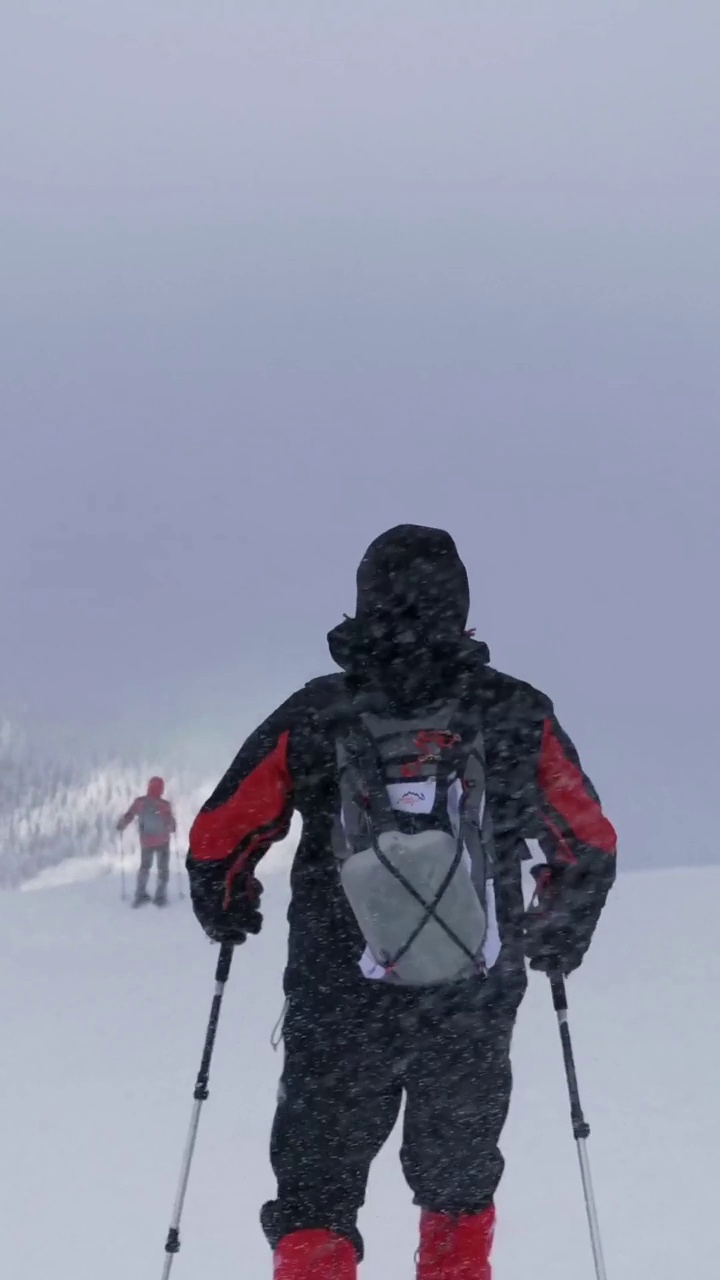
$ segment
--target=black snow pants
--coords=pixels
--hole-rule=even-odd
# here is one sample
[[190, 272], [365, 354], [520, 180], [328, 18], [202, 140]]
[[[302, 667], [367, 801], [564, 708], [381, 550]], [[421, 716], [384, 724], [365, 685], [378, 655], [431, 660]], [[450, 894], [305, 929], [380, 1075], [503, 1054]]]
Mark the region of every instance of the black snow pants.
[[447, 1213], [476, 1213], [491, 1205], [505, 1164], [497, 1145], [507, 1115], [511, 1089], [510, 1045], [515, 1016], [525, 984], [524, 968], [512, 995], [488, 999], [484, 983], [478, 981], [440, 990], [380, 989], [368, 981], [358, 985], [351, 999], [290, 998], [284, 1026], [285, 1059], [271, 1141], [271, 1159], [277, 1182], [277, 1199], [264, 1205], [260, 1219], [271, 1247], [292, 1230], [326, 1228], [351, 1240], [361, 1258], [363, 1246], [356, 1219], [364, 1200], [370, 1165], [393, 1129], [405, 1096], [401, 1161], [404, 1175], [419, 1207]]

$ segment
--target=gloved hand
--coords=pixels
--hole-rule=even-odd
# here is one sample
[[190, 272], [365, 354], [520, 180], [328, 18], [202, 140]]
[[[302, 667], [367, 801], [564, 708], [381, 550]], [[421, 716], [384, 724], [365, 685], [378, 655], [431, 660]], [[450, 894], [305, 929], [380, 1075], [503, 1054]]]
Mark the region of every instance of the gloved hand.
[[573, 886], [573, 893], [563, 891], [563, 871], [542, 865], [531, 869], [537, 884], [536, 897], [524, 919], [524, 947], [531, 969], [546, 973], [559, 972], [566, 976], [579, 967], [591, 940], [594, 923], [571, 910], [577, 886]]
[[232, 876], [228, 893], [228, 874], [230, 870], [227, 863], [198, 863], [189, 858], [187, 865], [193, 909], [195, 915], [208, 937], [216, 942], [240, 945], [245, 942], [248, 934], [258, 934], [262, 926], [262, 915], [259, 907], [263, 886], [250, 870], [239, 872]]
[[545, 973], [558, 972], [567, 976], [581, 964], [587, 946], [570, 927], [554, 920], [551, 915], [543, 917], [540, 913], [530, 912], [526, 915], [525, 932], [525, 951], [531, 969]]

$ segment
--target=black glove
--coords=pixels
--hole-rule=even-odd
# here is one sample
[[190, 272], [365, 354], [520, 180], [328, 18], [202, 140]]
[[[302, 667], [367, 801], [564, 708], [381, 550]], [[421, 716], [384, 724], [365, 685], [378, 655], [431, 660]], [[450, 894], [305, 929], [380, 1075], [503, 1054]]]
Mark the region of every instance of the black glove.
[[546, 973], [559, 972], [566, 976], [579, 967], [589, 946], [597, 919], [596, 913], [587, 909], [589, 903], [584, 903], [579, 883], [567, 883], [565, 869], [551, 868], [544, 865], [531, 869], [537, 884], [536, 897], [524, 920], [524, 947], [531, 969]]
[[195, 915], [208, 937], [216, 942], [240, 945], [245, 942], [248, 934], [258, 934], [262, 926], [262, 915], [259, 909], [263, 886], [248, 869], [232, 876], [228, 893], [227, 881], [230, 868], [227, 863], [198, 863], [189, 858], [187, 865], [193, 909]]
[[546, 916], [530, 911], [526, 917], [525, 930], [525, 951], [531, 969], [546, 973], [559, 972], [566, 976], [580, 966], [588, 944], [582, 941], [572, 928], [553, 920], [551, 915]]

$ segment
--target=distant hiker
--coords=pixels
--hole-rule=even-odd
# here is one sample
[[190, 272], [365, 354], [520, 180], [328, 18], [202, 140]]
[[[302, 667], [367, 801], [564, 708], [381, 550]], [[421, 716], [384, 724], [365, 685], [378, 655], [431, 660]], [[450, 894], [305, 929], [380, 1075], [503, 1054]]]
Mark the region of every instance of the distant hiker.
[[[513, 1025], [526, 985], [525, 961], [540, 971], [569, 974], [581, 964], [615, 876], [615, 833], [548, 696], [489, 665], [489, 649], [468, 634], [469, 580], [452, 538], [442, 530], [400, 525], [372, 543], [357, 570], [357, 612], [329, 633], [330, 653], [341, 671], [313, 680], [276, 710], [249, 738], [192, 825], [188, 865], [194, 913], [211, 939], [237, 945], [262, 928], [258, 864], [272, 843], [287, 836], [293, 811], [301, 813], [304, 826], [292, 869], [283, 1072], [270, 1147], [278, 1194], [262, 1208], [262, 1227], [275, 1253], [274, 1280], [353, 1280], [364, 1249], [357, 1225], [371, 1163], [392, 1132], [405, 1095], [401, 1163], [421, 1216], [417, 1280], [490, 1280], [495, 1196], [504, 1165], [498, 1145], [511, 1093], [510, 1049]], [[536, 871], [538, 902], [525, 910], [520, 871], [526, 840], [538, 840], [547, 862]]]
[[117, 824], [117, 830], [123, 832], [137, 817], [139, 829], [141, 850], [141, 860], [133, 906], [137, 907], [151, 901], [147, 891], [148, 880], [154, 857], [157, 856], [157, 885], [154, 902], [159, 906], [166, 905], [169, 874], [170, 848], [170, 837], [176, 830], [176, 824], [171, 805], [163, 797], [165, 781], [157, 775], [149, 780], [146, 795], [136, 798], [128, 810]]

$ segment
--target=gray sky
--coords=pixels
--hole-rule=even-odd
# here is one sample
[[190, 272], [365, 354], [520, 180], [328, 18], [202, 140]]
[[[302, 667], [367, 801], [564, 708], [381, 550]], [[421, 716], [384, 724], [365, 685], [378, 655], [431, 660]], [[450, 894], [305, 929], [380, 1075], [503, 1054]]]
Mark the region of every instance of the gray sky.
[[98, 735], [203, 734], [227, 741], [307, 676], [327, 669], [324, 634], [353, 604], [354, 567], [366, 543], [384, 527], [407, 518], [451, 529], [471, 571], [474, 621], [498, 664], [548, 689], [621, 828], [629, 861], [713, 858], [720, 705], [717, 683], [720, 279], [719, 8], [714, 0], [682, 6], [662, 0], [518, 0], [510, 5], [473, 0], [246, 0], [23, 3], [4, 14], [0, 75], [2, 465], [0, 469], [3, 622], [0, 700], [13, 714]]

